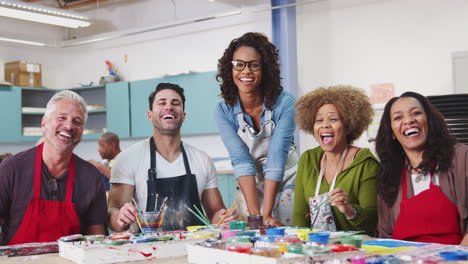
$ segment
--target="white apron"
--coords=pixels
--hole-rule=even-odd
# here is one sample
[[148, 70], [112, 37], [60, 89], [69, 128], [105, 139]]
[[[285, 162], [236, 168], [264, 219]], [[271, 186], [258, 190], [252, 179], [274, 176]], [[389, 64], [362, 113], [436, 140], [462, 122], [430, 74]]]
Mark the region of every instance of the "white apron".
[[[237, 114], [239, 128], [237, 133], [249, 149], [250, 154], [256, 166], [256, 186], [261, 210], [262, 212], [263, 198], [264, 180], [263, 167], [266, 163], [268, 150], [273, 134], [275, 124], [271, 119], [272, 114], [271, 110], [265, 110], [265, 121], [259, 132], [255, 135], [255, 129], [245, 122], [242, 112]], [[278, 192], [272, 214], [271, 215], [287, 226], [292, 224], [292, 218], [294, 199], [294, 191], [297, 168], [298, 160], [295, 145], [292, 144], [288, 153], [288, 158], [285, 164], [285, 173]], [[247, 216], [249, 215], [246, 203], [242, 191], [238, 189], [235, 198], [238, 203], [238, 209], [241, 220], [247, 220]]]
[[318, 178], [314, 197], [309, 197], [310, 214], [311, 224], [311, 229], [316, 229], [320, 231], [330, 231], [332, 232], [337, 231], [336, 226], [332, 212], [330, 204], [327, 202], [329, 198], [328, 193], [334, 189], [336, 181], [337, 176], [341, 171], [343, 166], [344, 160], [348, 151], [348, 147], [346, 147], [342, 154], [335, 174], [330, 187], [329, 192], [324, 193], [319, 195], [321, 185], [323, 178], [325, 162], [322, 162], [320, 166], [319, 176]]

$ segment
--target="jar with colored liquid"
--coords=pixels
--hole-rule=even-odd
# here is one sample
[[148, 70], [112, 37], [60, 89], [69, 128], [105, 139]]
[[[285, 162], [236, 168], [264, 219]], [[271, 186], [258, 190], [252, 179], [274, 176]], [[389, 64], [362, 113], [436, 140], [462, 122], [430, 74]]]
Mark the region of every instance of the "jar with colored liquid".
[[251, 249], [251, 254], [254, 255], [266, 257], [276, 258], [280, 258], [282, 255], [277, 248], [267, 247], [256, 247]]

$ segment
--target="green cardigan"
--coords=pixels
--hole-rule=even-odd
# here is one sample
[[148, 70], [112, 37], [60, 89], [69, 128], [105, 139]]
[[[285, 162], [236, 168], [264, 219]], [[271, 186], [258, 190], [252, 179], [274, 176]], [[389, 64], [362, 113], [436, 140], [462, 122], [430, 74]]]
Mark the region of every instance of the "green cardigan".
[[[332, 207], [332, 212], [334, 216], [337, 230], [354, 230], [365, 231], [369, 236], [374, 236], [376, 232], [377, 220], [376, 179], [379, 163], [373, 154], [367, 148], [359, 151], [350, 165], [339, 173], [336, 180], [335, 188], [340, 188], [347, 192], [349, 196], [349, 202], [356, 210], [358, 215], [355, 219], [347, 220], [345, 215], [340, 212], [336, 207]], [[296, 182], [295, 193], [293, 216], [293, 225], [301, 227], [310, 227], [310, 217], [306, 218], [310, 210], [308, 199], [314, 196], [320, 168], [319, 169], [320, 160], [325, 152], [319, 147], [304, 152], [301, 157], [298, 166]], [[324, 177], [318, 194], [329, 192], [330, 186]]]

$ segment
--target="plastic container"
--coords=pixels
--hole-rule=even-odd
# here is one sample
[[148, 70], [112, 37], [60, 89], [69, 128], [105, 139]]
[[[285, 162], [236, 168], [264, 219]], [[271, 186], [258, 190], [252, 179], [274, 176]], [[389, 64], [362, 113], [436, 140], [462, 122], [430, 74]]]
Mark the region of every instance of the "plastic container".
[[226, 249], [226, 243], [225, 241], [209, 239], [207, 240], [202, 242], [197, 245], [199, 245], [203, 247], [211, 248], [222, 249], [222, 250]]
[[251, 238], [256, 236], [257, 232], [255, 231], [242, 231], [238, 233], [235, 235], [240, 236], [246, 236], [251, 237]]
[[233, 221], [229, 223], [229, 226], [231, 230], [240, 230], [245, 231], [246, 225], [246, 221]]
[[296, 235], [300, 240], [304, 241], [308, 241], [309, 239], [308, 234], [313, 232], [312, 230], [308, 229], [299, 229], [296, 231]]
[[286, 227], [275, 227], [273, 228], [269, 228], [265, 229], [266, 235], [277, 235], [284, 236]]
[[251, 254], [254, 255], [267, 257], [276, 258], [280, 258], [282, 255], [277, 248], [265, 247], [254, 247], [256, 248], [251, 248]]
[[360, 235], [351, 235], [343, 237], [340, 239], [341, 244], [346, 244], [353, 245], [357, 248], [361, 248], [362, 246], [362, 236]]
[[222, 234], [222, 238], [225, 240], [229, 238], [238, 235], [236, 234], [242, 231], [240, 230], [225, 230], [221, 232]]
[[440, 252], [439, 255], [442, 258], [447, 261], [462, 260], [468, 260], [468, 252], [456, 251], [443, 251], [445, 252]]
[[205, 227], [206, 226], [199, 225], [197, 226], [188, 226], [186, 227], [187, 231], [191, 232], [196, 231], [199, 229], [204, 229]]
[[230, 251], [234, 252], [241, 253], [251, 254], [252, 244], [250, 243], [235, 243], [231, 244], [228, 244], [226, 247], [227, 250]]
[[236, 236], [228, 238], [227, 243], [251, 243], [251, 238], [247, 236]]
[[303, 245], [302, 243], [298, 244], [299, 243], [294, 243], [292, 244], [288, 244], [287, 247], [287, 252], [298, 254], [303, 254], [302, 248], [303, 250]]
[[275, 242], [279, 242], [294, 243], [298, 244], [298, 243], [302, 244], [302, 242], [298, 237], [294, 236], [282, 236], [284, 237], [279, 237], [275, 239]]
[[332, 250], [328, 247], [323, 245], [311, 245], [307, 244], [305, 245], [304, 245], [302, 250], [304, 255], [310, 256], [313, 255], [329, 253]]
[[329, 242], [330, 233], [320, 232], [315, 232], [317, 233], [312, 233], [308, 234], [310, 243], [311, 242], [314, 242], [322, 244], [328, 244]]

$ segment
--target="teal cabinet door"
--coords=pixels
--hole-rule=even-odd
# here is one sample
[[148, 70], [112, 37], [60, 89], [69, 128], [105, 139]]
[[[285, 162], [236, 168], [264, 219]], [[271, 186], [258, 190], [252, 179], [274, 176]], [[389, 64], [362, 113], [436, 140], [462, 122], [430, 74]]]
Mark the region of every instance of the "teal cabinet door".
[[130, 138], [130, 117], [129, 86], [129, 82], [118, 82], [116, 83], [112, 83], [106, 84], [106, 98], [107, 130], [116, 134], [121, 138]]
[[2, 129], [0, 129], [0, 142], [17, 142], [21, 140], [21, 111], [22, 113], [21, 104], [21, 87], [4, 86], [0, 86], [0, 103], [1, 107], [0, 116], [0, 122], [2, 125]]
[[136, 81], [130, 83], [130, 103], [131, 137], [148, 137], [152, 135], [153, 127], [151, 123], [147, 118], [147, 113], [149, 110], [149, 105], [148, 98], [151, 93], [159, 83], [174, 83], [184, 88], [186, 100], [185, 106], [186, 118], [181, 131], [182, 135], [193, 135], [217, 133], [217, 128], [213, 116], [213, 111], [216, 104], [221, 99], [218, 97], [219, 91], [219, 85], [215, 78], [216, 72], [207, 72], [201, 73], [187, 74], [148, 80]]
[[218, 174], [217, 179], [218, 177], [218, 183], [219, 189], [223, 199], [224, 205], [229, 209], [234, 202], [235, 198], [235, 193], [237, 186], [237, 181], [233, 174]]

